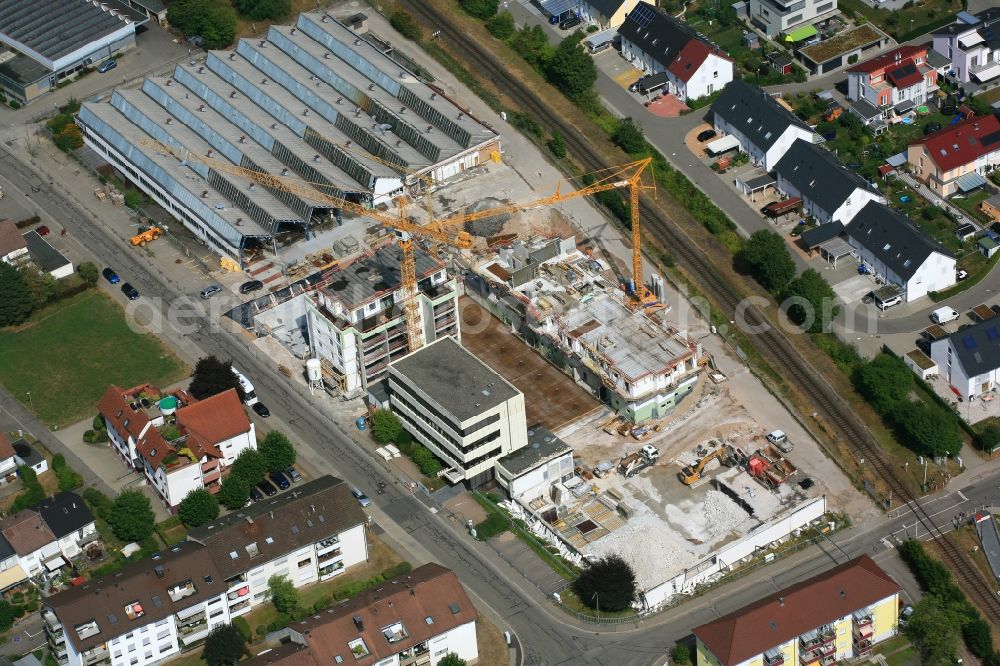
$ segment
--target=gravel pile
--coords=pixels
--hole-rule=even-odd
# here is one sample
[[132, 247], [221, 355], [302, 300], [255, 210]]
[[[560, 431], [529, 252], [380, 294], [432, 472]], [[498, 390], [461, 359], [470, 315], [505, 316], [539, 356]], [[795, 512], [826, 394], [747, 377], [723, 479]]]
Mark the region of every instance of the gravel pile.
[[[465, 223], [464, 230], [475, 237], [488, 238], [501, 234], [504, 226], [511, 218], [511, 214], [500, 214], [494, 216], [483, 218]], [[468, 208], [466, 212], [477, 212], [506, 205], [502, 200], [489, 197], [479, 201]]]

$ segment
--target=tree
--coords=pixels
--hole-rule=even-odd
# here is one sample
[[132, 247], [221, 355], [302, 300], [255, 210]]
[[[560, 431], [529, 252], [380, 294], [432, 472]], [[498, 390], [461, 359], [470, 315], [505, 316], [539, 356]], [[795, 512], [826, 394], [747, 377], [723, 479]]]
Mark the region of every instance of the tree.
[[298, 592], [291, 581], [289, 581], [287, 577], [275, 575], [268, 578], [268, 587], [271, 600], [276, 610], [280, 613], [291, 614], [298, 608], [299, 602]]
[[780, 293], [795, 276], [795, 265], [784, 240], [780, 235], [769, 230], [761, 230], [751, 234], [739, 256], [740, 260], [744, 263], [750, 275], [767, 290], [774, 294]]
[[32, 299], [22, 275], [12, 266], [4, 262], [0, 262], [0, 326], [9, 326], [21, 324], [28, 318], [33, 309]]
[[839, 306], [835, 305], [836, 294], [822, 276], [815, 269], [808, 269], [790, 282], [785, 295], [789, 320], [811, 332], [826, 331], [839, 311]]
[[612, 134], [612, 141], [628, 154], [635, 154], [643, 152], [647, 149], [647, 145], [642, 128], [630, 117], [619, 120]]
[[514, 19], [511, 13], [505, 11], [497, 14], [487, 22], [486, 26], [488, 31], [496, 38], [505, 41], [512, 37], [516, 31], [516, 27]]
[[272, 472], [282, 471], [293, 465], [296, 459], [296, 452], [288, 437], [278, 430], [273, 430], [268, 433], [263, 442], [259, 445], [258, 449], [265, 462], [267, 469]]
[[202, 657], [210, 666], [229, 666], [237, 663], [243, 656], [246, 651], [246, 642], [237, 628], [229, 624], [219, 624], [207, 636]]
[[100, 273], [98, 268], [93, 262], [83, 262], [77, 265], [77, 272], [81, 279], [90, 286], [94, 286], [97, 282]]
[[189, 527], [199, 527], [217, 518], [219, 514], [219, 502], [215, 495], [203, 488], [190, 491], [179, 504], [179, 517], [184, 524]]
[[237, 18], [236, 12], [228, 4], [211, 0], [174, 0], [169, 4], [167, 16], [169, 23], [189, 37], [197, 36], [202, 38], [204, 47], [211, 49], [223, 48], [232, 43], [235, 33]]
[[402, 10], [394, 10], [390, 16], [390, 24], [402, 35], [411, 40], [416, 41], [421, 40], [422, 32], [420, 27], [409, 12]]
[[254, 449], [246, 449], [237, 456], [231, 467], [229, 477], [237, 477], [242, 479], [247, 482], [249, 491], [249, 487], [261, 481], [267, 472], [267, 465], [264, 458], [260, 452]]
[[525, 26], [510, 38], [510, 45], [527, 62], [534, 67], [542, 69], [553, 54], [555, 49], [549, 42], [545, 30], [539, 25]]
[[199, 360], [196, 364], [193, 377], [189, 389], [190, 393], [200, 400], [230, 389], [236, 389], [242, 399], [242, 389], [236, 376], [232, 371], [231, 361], [221, 361], [212, 354]]
[[593, 58], [589, 55], [579, 43], [579, 39], [571, 36], [562, 40], [547, 63], [544, 72], [547, 79], [571, 100], [579, 100], [591, 87], [597, 79], [597, 73]]
[[460, 0], [460, 4], [466, 12], [475, 17], [481, 19], [489, 19], [497, 13], [499, 0]]
[[378, 409], [373, 412], [371, 420], [372, 424], [372, 435], [378, 444], [385, 444], [395, 441], [403, 427], [397, 416], [388, 409]]
[[925, 666], [934, 666], [955, 663], [955, 655], [957, 651], [959, 637], [964, 620], [963, 614], [953, 605], [947, 602], [938, 595], [927, 595], [915, 605], [904, 632], [921, 654], [920, 663]]
[[686, 645], [678, 644], [674, 646], [671, 652], [671, 663], [680, 664], [687, 664], [690, 660], [690, 650]]
[[219, 502], [229, 510], [235, 510], [244, 506], [249, 499], [249, 495], [252, 484], [246, 479], [231, 472], [223, 481], [217, 496]]
[[631, 566], [618, 554], [610, 554], [589, 564], [572, 584], [573, 590], [584, 604], [591, 608], [609, 611], [619, 611], [627, 609], [635, 599], [637, 590], [635, 574]]
[[238, 10], [250, 18], [256, 20], [279, 20], [291, 12], [291, 0], [236, 0], [235, 4]]
[[976, 439], [977, 444], [983, 451], [991, 452], [1000, 446], [1000, 426], [991, 424], [984, 427], [979, 433]]
[[154, 532], [155, 516], [151, 508], [150, 501], [146, 495], [138, 490], [126, 490], [119, 494], [112, 503], [111, 512], [109, 522], [115, 536], [119, 539], [126, 542], [138, 542], [150, 537]]
[[438, 666], [467, 666], [467, 662], [455, 653], [448, 653], [445, 657], [438, 662]]
[[919, 455], [938, 457], [957, 454], [960, 450], [963, 441], [961, 432], [953, 414], [939, 405], [906, 400], [899, 403], [890, 414], [890, 418], [896, 429], [901, 440], [906, 446]]
[[565, 158], [567, 152], [565, 143], [558, 131], [553, 131], [551, 139], [548, 142], [548, 147], [555, 157], [560, 159]]
[[882, 353], [870, 362], [862, 363], [854, 373], [853, 382], [860, 394], [881, 414], [886, 414], [900, 401], [906, 399], [913, 387], [913, 373], [898, 357]]
[[29, 263], [22, 266], [18, 269], [31, 296], [32, 304], [34, 309], [40, 308], [53, 299], [57, 291], [58, 286], [56, 280], [47, 272], [43, 272], [34, 265]]

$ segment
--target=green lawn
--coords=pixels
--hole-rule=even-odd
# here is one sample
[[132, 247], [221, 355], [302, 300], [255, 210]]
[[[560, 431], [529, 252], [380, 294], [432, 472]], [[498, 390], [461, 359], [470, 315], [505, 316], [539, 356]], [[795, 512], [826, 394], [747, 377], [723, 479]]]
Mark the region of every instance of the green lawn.
[[97, 402], [110, 383], [128, 387], [145, 382], [167, 386], [189, 375], [189, 368], [153, 335], [135, 333], [129, 328], [122, 309], [111, 298], [96, 290], [90, 290], [72, 298], [45, 308], [20, 327], [0, 331], [0, 382], [49, 426], [58, 427], [73, 423], [96, 413]]
[[892, 10], [882, 9], [874, 9], [861, 0], [840, 0], [838, 7], [843, 13], [863, 16], [897, 40], [902, 42], [935, 28], [953, 22], [955, 13], [964, 9], [962, 0], [916, 0], [901, 8]]
[[981, 189], [968, 196], [955, 196], [950, 199], [951, 203], [960, 208], [970, 217], [982, 223], [988, 225], [994, 221], [980, 210], [979, 206], [981, 202], [989, 197], [991, 193]]

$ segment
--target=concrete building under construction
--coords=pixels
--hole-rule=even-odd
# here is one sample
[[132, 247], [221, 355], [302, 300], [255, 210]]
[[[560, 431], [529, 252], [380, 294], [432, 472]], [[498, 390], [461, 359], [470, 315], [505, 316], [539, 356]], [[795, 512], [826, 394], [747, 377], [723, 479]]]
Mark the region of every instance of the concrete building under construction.
[[676, 405], [694, 389], [704, 363], [701, 345], [666, 320], [667, 307], [655, 311], [633, 308], [614, 273], [602, 262], [576, 249], [574, 238], [514, 241], [474, 267], [476, 273], [467, 279], [467, 292], [512, 326], [529, 343], [622, 416], [637, 423], [670, 415]]

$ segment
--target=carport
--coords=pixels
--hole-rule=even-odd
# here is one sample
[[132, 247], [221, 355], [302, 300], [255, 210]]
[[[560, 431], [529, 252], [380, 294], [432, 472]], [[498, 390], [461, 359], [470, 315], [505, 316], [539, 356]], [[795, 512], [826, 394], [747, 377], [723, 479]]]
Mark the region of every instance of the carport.
[[755, 202], [754, 193], [761, 192], [770, 186], [774, 186], [776, 182], [775, 178], [766, 173], [749, 178], [737, 178], [735, 183], [738, 190], [750, 197], [750, 201]]
[[825, 241], [818, 246], [821, 256], [836, 268], [839, 259], [843, 257], [852, 255], [854, 250], [847, 241], [842, 238], [838, 237]]
[[977, 172], [971, 172], [960, 176], [956, 180], [956, 185], [962, 193], [968, 193], [976, 189], [987, 185], [987, 179]]
[[733, 135], [728, 135], [726, 136], [711, 142], [706, 145], [706, 150], [711, 156], [716, 156], [739, 147], [741, 142]]

